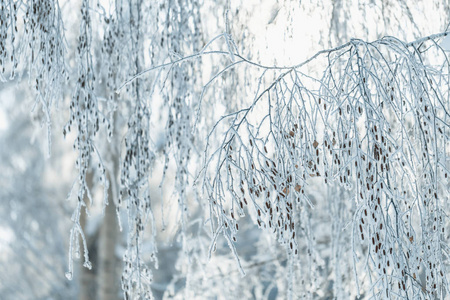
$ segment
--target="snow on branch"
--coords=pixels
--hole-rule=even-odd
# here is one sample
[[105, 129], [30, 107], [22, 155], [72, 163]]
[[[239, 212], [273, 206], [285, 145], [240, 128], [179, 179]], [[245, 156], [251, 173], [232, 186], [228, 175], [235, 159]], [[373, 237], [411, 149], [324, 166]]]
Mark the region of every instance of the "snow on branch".
[[[233, 52], [235, 62], [262, 69], [262, 73], [254, 82], [257, 87], [254, 97], [247, 106], [221, 116], [208, 135], [204, 156], [202, 186], [209, 202], [212, 228], [215, 238], [219, 232], [225, 236], [233, 250], [240, 219], [248, 213], [259, 227], [272, 233], [293, 258], [301, 251], [313, 252], [312, 230], [309, 219], [314, 217], [314, 205], [309, 197], [312, 181], [318, 178], [327, 184], [337, 183], [354, 195], [350, 200], [356, 205], [351, 229], [354, 248], [355, 280], [359, 282], [358, 272], [367, 272], [370, 284], [364, 286], [370, 293], [406, 297], [440, 297], [448, 292], [445, 228], [446, 208], [444, 204], [448, 201], [449, 143], [449, 64], [447, 55], [437, 42], [448, 33], [440, 33], [407, 44], [389, 36], [370, 43], [356, 39], [333, 49], [321, 51], [303, 63], [290, 67], [267, 67], [250, 61]], [[202, 51], [196, 54], [180, 58], [170, 63], [153, 67], [134, 76], [123, 84], [128, 84], [150, 71], [174, 66], [204, 55], [229, 55], [227, 51]], [[314, 62], [316, 68], [323, 68], [314, 74], [304, 70]], [[418, 271], [423, 267], [427, 280], [419, 282]], [[225, 72], [220, 71], [207, 83], [208, 87]]]
[[[224, 136], [218, 143], [209, 142], [205, 152], [203, 183], [216, 224], [212, 229], [234, 238], [238, 225], [235, 211], [241, 218], [247, 211], [260, 227], [273, 233], [292, 255], [297, 255], [302, 243], [307, 245], [313, 232], [308, 218], [314, 218], [314, 206], [308, 196], [314, 178], [319, 177], [327, 184], [335, 182], [353, 193], [356, 209], [351, 231], [357, 233], [352, 243], [362, 246], [358, 257], [365, 256], [366, 263], [359, 270], [370, 274], [370, 293], [387, 295], [440, 297], [448, 292], [448, 283], [445, 276], [448, 266], [445, 247], [445, 204], [448, 200], [449, 144], [449, 64], [447, 55], [434, 40], [448, 34], [444, 33], [424, 38], [412, 43], [404, 43], [392, 38], [385, 38], [370, 43], [355, 39], [337, 48], [320, 52], [304, 63], [297, 65], [286, 71], [277, 69], [274, 82], [265, 71], [257, 81], [266, 83], [267, 88], [259, 87], [250, 105], [220, 119], [208, 136], [213, 138]], [[324, 67], [317, 77], [303, 71], [313, 59]], [[418, 282], [418, 269], [425, 268], [426, 282]]]

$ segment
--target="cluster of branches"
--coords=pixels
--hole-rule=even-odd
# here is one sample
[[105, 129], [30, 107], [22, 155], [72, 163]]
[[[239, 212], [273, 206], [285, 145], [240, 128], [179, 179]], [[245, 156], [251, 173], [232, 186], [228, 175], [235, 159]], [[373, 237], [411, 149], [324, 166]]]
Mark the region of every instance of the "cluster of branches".
[[[176, 165], [175, 185], [180, 212], [180, 225], [183, 238], [183, 250], [187, 254], [188, 194], [195, 171], [197, 198], [204, 210], [206, 222], [211, 226], [210, 258], [220, 235], [225, 238], [237, 261], [239, 270], [244, 274], [235, 245], [240, 222], [248, 215], [261, 229], [270, 233], [284, 247], [288, 273], [288, 297], [295, 297], [306, 291], [314, 293], [320, 266], [312, 220], [317, 217], [312, 191], [320, 184], [332, 187], [336, 184], [346, 190], [348, 197], [335, 200], [352, 209], [353, 218], [349, 226], [333, 235], [349, 234], [357, 295], [370, 294], [375, 298], [442, 298], [450, 292], [447, 278], [448, 260], [448, 212], [450, 163], [449, 156], [450, 107], [448, 54], [437, 43], [448, 33], [438, 34], [408, 44], [389, 36], [371, 43], [356, 39], [336, 48], [322, 51], [303, 63], [290, 67], [268, 67], [249, 60], [240, 55], [229, 31], [215, 38], [200, 50], [199, 15], [198, 3], [191, 1], [171, 2], [158, 8], [147, 7], [143, 1], [116, 1], [114, 13], [107, 14], [101, 6], [91, 7], [90, 1], [83, 0], [80, 7], [81, 19], [76, 55], [77, 69], [69, 109], [71, 117], [63, 129], [64, 136], [75, 133], [74, 148], [78, 155], [77, 163], [78, 176], [73, 185], [77, 200], [70, 239], [68, 279], [73, 275], [73, 253], [79, 254], [84, 247], [85, 266], [91, 268], [86, 241], [80, 221], [82, 210], [93, 203], [87, 173], [92, 170], [104, 188], [104, 205], [115, 205], [119, 216], [124, 202], [127, 214], [128, 234], [122, 283], [125, 298], [151, 298], [152, 273], [142, 258], [142, 243], [146, 229], [150, 226], [152, 245], [151, 256], [156, 265], [156, 234], [149, 184], [156, 153], [161, 148], [165, 158], [164, 176], [171, 159]], [[58, 1], [44, 1], [0, 2], [2, 81], [8, 71], [15, 78], [21, 58], [28, 67], [28, 76], [36, 91], [36, 99], [50, 133], [52, 103], [62, 96], [62, 88], [67, 81], [63, 27]], [[213, 115], [205, 107], [217, 100], [207, 90], [239, 66], [261, 73], [245, 81], [255, 87], [254, 98], [237, 100], [235, 109], [228, 105], [225, 115]], [[154, 145], [151, 136], [151, 118], [160, 97], [164, 103], [156, 114], [167, 114], [164, 145]], [[198, 64], [208, 56], [215, 57], [219, 70], [202, 88]], [[110, 142], [115, 134], [125, 138], [115, 146], [117, 155], [103, 160], [104, 144], [100, 139], [103, 131]], [[150, 42], [144, 37], [151, 32], [149, 22], [142, 16], [156, 11], [156, 24], [162, 24], [161, 35], [155, 34]], [[105, 30], [100, 50], [93, 42], [93, 22], [101, 23]], [[172, 50], [169, 63], [161, 63], [167, 56], [159, 52], [164, 46]], [[17, 17], [23, 17], [24, 31], [18, 40]], [[192, 169], [194, 158], [202, 162], [202, 171]], [[306, 273], [311, 276], [300, 284], [294, 284], [299, 276]], [[209, 50], [220, 39], [225, 50]], [[119, 113], [126, 119], [127, 129], [120, 128]], [[342, 283], [336, 274], [335, 292], [342, 289]], [[101, 59], [96, 59], [95, 50], [102, 51]], [[189, 56], [181, 56], [184, 51], [195, 53]], [[108, 190], [112, 191], [113, 200], [108, 200]], [[203, 155], [197, 148], [199, 144], [204, 150]], [[146, 70], [147, 62], [155, 66]], [[105, 88], [96, 77], [107, 83]], [[348, 264], [344, 258], [337, 264]]]
[[[208, 136], [211, 140], [223, 133], [223, 137], [216, 148], [208, 146], [205, 152], [204, 186], [215, 221], [213, 229], [216, 235], [224, 234], [232, 246], [238, 227], [238, 220], [248, 212], [260, 227], [273, 233], [280, 243], [285, 246], [292, 263], [302, 253], [307, 252], [311, 264], [314, 229], [309, 225], [316, 212], [304, 213], [315, 206], [309, 198], [312, 178], [320, 177], [327, 186], [336, 182], [342, 187], [351, 191], [351, 198], [339, 201], [350, 201], [356, 205], [351, 228], [345, 231], [351, 236], [355, 279], [358, 285], [362, 273], [366, 274], [365, 290], [376, 298], [443, 297], [448, 293], [448, 235], [446, 231], [449, 191], [449, 84], [449, 55], [437, 44], [443, 33], [407, 44], [389, 36], [371, 43], [355, 39], [337, 48], [320, 52], [308, 61], [290, 68], [273, 68], [257, 66], [262, 72], [254, 99], [247, 107], [222, 117]], [[316, 77], [302, 70], [314, 61], [323, 68]], [[272, 70], [279, 74], [272, 82], [268, 73]]]

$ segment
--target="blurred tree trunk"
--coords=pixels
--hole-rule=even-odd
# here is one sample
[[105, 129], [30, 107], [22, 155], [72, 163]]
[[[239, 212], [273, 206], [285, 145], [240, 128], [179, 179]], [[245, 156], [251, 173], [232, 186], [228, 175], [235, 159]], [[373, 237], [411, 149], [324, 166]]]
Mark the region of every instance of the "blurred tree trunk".
[[[111, 142], [108, 144], [107, 157], [104, 158], [110, 163], [110, 172], [108, 176], [109, 183], [108, 194], [108, 199], [109, 203], [105, 208], [105, 214], [99, 229], [98, 252], [97, 300], [110, 300], [121, 299], [121, 283], [118, 268], [119, 260], [116, 254], [116, 246], [121, 243], [118, 219], [116, 213], [116, 204], [118, 200], [118, 188], [119, 184], [117, 180], [118, 176], [120, 152], [115, 145], [120, 145], [120, 135], [117, 131], [118, 116], [116, 112], [113, 114], [114, 132]], [[117, 100], [116, 95], [114, 95], [116, 102]]]
[[[110, 203], [105, 208], [105, 214], [100, 229], [98, 252], [98, 269], [97, 284], [98, 288], [97, 293], [97, 299], [102, 300], [109, 300], [118, 299], [120, 283], [117, 273], [117, 266], [118, 260], [115, 253], [116, 246], [118, 242], [119, 232], [114, 201], [113, 202], [110, 196]], [[109, 195], [112, 195], [110, 186], [109, 191]]]
[[[95, 299], [95, 295], [96, 289], [95, 279], [96, 273], [94, 268], [90, 270], [83, 266], [83, 260], [81, 260], [79, 265], [80, 267], [79, 287], [80, 285], [78, 300], [86, 300]], [[87, 240], [90, 258], [93, 265], [95, 265], [96, 251], [96, 241], [98, 236], [98, 232], [94, 232], [91, 236], [87, 236]], [[86, 232], [86, 214], [85, 212], [80, 215], [80, 223], [82, 227], [84, 232]]]
[[[79, 283], [80, 287], [78, 300], [90, 300], [94, 299], [105, 300], [111, 300], [120, 299], [119, 288], [120, 290], [120, 282], [117, 271], [118, 259], [115, 253], [116, 245], [120, 242], [119, 237], [119, 229], [115, 212], [114, 195], [112, 188], [115, 183], [110, 177], [110, 185], [108, 191], [109, 204], [105, 208], [105, 214], [99, 227], [94, 232], [89, 235], [87, 228], [87, 216], [83, 209], [80, 218], [80, 223], [86, 235], [88, 246], [89, 256], [94, 268], [90, 270], [83, 266], [84, 259], [80, 261], [80, 272]], [[88, 172], [87, 179], [89, 186], [92, 186], [94, 174]], [[89, 200], [85, 198], [85, 203], [89, 206]], [[113, 173], [114, 175], [117, 168], [114, 168]], [[117, 157], [113, 154], [112, 157]], [[113, 166], [116, 167], [116, 162]]]
[[[90, 270], [83, 266], [84, 260], [85, 259], [81, 259], [79, 265], [80, 270], [79, 281], [79, 293], [78, 300], [89, 300], [95, 298], [95, 292], [96, 288], [95, 283], [95, 270], [94, 268]], [[87, 219], [87, 215], [85, 210], [82, 210], [80, 217], [80, 224], [82, 228], [86, 235], [88, 250], [91, 261], [95, 266], [96, 250], [96, 238], [99, 234], [96, 232], [89, 235], [86, 229]], [[92, 172], [87, 172], [87, 184], [91, 187], [93, 183], [93, 176]], [[87, 206], [88, 211], [90, 209], [89, 200], [86, 195], [84, 200]], [[84, 250], [83, 248], [79, 249], [83, 252]], [[80, 257], [84, 257], [84, 254]]]

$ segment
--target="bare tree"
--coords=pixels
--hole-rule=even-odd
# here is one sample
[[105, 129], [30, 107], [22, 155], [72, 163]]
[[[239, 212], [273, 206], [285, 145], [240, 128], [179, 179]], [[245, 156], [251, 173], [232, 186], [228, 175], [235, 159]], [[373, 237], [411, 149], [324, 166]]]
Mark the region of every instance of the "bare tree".
[[[120, 281], [124, 299], [219, 297], [228, 298], [339, 298], [413, 299], [444, 298], [449, 294], [448, 261], [449, 140], [450, 109], [448, 52], [439, 45], [448, 32], [425, 36], [414, 7], [387, 1], [371, 4], [378, 8], [373, 15], [363, 8], [363, 22], [352, 19], [354, 7], [347, 1], [335, 1], [328, 6], [321, 2], [314, 5], [329, 8], [329, 22], [321, 32], [323, 49], [298, 64], [279, 66], [276, 61], [262, 62], [260, 51], [252, 51], [256, 34], [247, 32], [244, 22], [252, 17], [230, 1], [212, 6], [189, 0], [160, 1], [154, 4], [143, 1], [115, 1], [108, 4], [87, 0], [61, 6], [57, 1], [2, 1], [0, 5], [2, 81], [27, 77], [36, 99], [34, 111], [47, 133], [48, 149], [58, 120], [54, 109], [64, 112], [66, 124], [60, 128], [64, 136], [74, 144], [76, 175], [69, 198], [74, 205], [70, 232], [67, 279], [74, 277], [74, 262], [80, 255], [83, 266], [96, 272], [80, 272], [80, 287], [102, 299], [118, 298]], [[266, 28], [280, 24], [286, 16], [293, 22], [294, 12], [306, 13], [313, 5], [274, 4], [265, 23]], [[77, 11], [76, 33], [65, 34], [67, 9]], [[397, 17], [408, 25], [397, 37], [384, 36]], [[369, 32], [364, 20], [384, 15], [384, 28]], [[87, 230], [90, 214], [99, 210], [103, 221], [92, 231]], [[117, 254], [124, 259], [122, 278], [116, 274]], [[158, 274], [171, 269], [168, 281], [158, 282]], [[158, 182], [162, 198], [158, 200], [153, 183]], [[208, 35], [212, 23], [223, 27]], [[93, 274], [98, 277], [92, 287], [88, 287]], [[351, 38], [362, 32], [365, 38]], [[359, 7], [370, 5], [359, 0]], [[439, 2], [437, 10], [447, 6]], [[288, 26], [287, 37], [294, 29]]]

